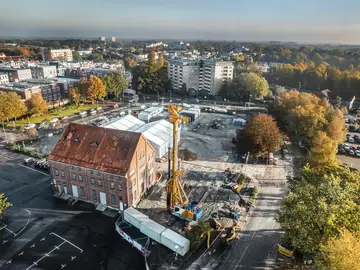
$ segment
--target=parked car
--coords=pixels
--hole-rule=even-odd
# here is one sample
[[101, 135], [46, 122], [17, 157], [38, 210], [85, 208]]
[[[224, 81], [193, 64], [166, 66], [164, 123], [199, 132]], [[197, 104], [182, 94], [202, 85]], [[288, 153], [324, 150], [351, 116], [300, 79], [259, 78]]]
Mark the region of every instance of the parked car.
[[35, 160], [33, 158], [29, 157], [24, 159], [24, 164], [29, 165], [27, 164], [32, 164]]
[[348, 152], [348, 153], [350, 156], [354, 156], [355, 154], [355, 153], [351, 148]]
[[34, 124], [28, 124], [24, 126], [24, 130], [28, 130], [32, 128], [35, 128], [37, 126]]
[[355, 139], [354, 141], [354, 138], [350, 137], [347, 137], [347, 141], [350, 143], [354, 143]]
[[355, 153], [357, 157], [360, 157], [360, 150], [356, 150]]
[[350, 144], [346, 143], [344, 145], [344, 149], [347, 150], [351, 149], [350, 148]]
[[79, 115], [83, 117], [87, 115], [87, 112], [85, 111], [81, 111], [83, 112], [79, 112]]

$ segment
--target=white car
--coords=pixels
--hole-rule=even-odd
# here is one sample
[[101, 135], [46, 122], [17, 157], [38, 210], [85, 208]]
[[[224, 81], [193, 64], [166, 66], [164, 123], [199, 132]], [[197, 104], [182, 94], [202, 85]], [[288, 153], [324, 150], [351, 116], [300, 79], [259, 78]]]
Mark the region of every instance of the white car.
[[28, 124], [24, 126], [24, 130], [28, 130], [32, 128], [35, 128], [37, 126], [34, 124]]
[[348, 142], [353, 143], [354, 143], [354, 138], [352, 137], [348, 137]]
[[344, 144], [344, 148], [347, 152], [350, 148], [350, 145], [347, 143]]
[[349, 155], [354, 156], [355, 154], [354, 150], [349, 150], [348, 153]]
[[356, 150], [355, 153], [356, 156], [359, 157], [360, 157], [360, 150]]
[[58, 118], [55, 118], [51, 120], [50, 123], [53, 124], [57, 123], [59, 120]]
[[78, 114], [81, 116], [86, 116], [87, 114], [87, 112], [85, 111], [83, 111]]

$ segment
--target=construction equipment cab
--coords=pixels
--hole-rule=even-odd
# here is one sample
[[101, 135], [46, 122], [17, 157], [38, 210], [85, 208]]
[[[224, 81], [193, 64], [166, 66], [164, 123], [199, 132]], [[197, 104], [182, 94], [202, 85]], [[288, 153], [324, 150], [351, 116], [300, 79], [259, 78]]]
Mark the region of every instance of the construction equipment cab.
[[193, 203], [186, 205], [183, 207], [180, 205], [175, 205], [175, 206], [172, 211], [172, 214], [182, 219], [184, 219], [188, 221], [197, 221], [202, 217], [203, 211], [202, 213], [202, 208], [198, 208], [197, 205], [198, 204], [197, 202], [193, 202]]

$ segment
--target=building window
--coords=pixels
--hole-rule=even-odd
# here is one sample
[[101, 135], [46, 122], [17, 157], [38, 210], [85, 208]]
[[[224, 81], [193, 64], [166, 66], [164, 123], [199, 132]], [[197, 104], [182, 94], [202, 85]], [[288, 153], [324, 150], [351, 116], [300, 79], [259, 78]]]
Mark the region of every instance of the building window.
[[62, 169], [61, 173], [61, 177], [65, 177], [65, 173]]
[[54, 172], [57, 177], [59, 174], [58, 169], [54, 169]]
[[79, 187], [80, 193], [80, 197], [85, 197], [85, 192], [84, 187], [79, 186], [81, 187]]
[[129, 176], [131, 176], [135, 173], [135, 169], [132, 169], [129, 174]]
[[133, 180], [133, 184], [135, 187], [136, 183], [136, 176]]
[[93, 171], [90, 171], [90, 174], [93, 174]]
[[100, 180], [98, 180], [98, 186], [102, 186], [102, 181]]
[[120, 184], [118, 184], [118, 191], [122, 191], [122, 185]]
[[76, 180], [76, 174], [72, 174], [72, 179], [75, 180]]
[[136, 200], [136, 189], [134, 192], [134, 200]]
[[140, 154], [139, 160], [140, 159], [141, 159], [145, 156], [145, 152], [143, 150]]
[[111, 203], [114, 205], [116, 205], [116, 196], [113, 194], [111, 194]]
[[82, 182], [83, 180], [83, 179], [82, 175], [78, 175], [78, 180]]
[[110, 189], [114, 189], [114, 183], [111, 183], [110, 187], [112, 188]]
[[97, 200], [97, 194], [96, 190], [92, 190], [92, 199], [95, 203]]
[[95, 182], [94, 178], [90, 178], [91, 185], [92, 184], [96, 183]]
[[98, 170], [97, 173], [98, 177], [100, 174], [100, 172]]
[[140, 175], [140, 178], [142, 181], [145, 176], [145, 170], [143, 170]]

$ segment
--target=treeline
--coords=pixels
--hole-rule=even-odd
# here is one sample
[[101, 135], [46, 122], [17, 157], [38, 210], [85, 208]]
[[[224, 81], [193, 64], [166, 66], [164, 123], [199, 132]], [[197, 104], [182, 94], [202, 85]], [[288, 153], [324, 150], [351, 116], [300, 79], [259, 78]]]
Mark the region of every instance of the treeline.
[[328, 64], [324, 62], [318, 65], [312, 65], [305, 62], [301, 62], [298, 64], [282, 64], [276, 67], [273, 72], [264, 75], [270, 83], [273, 83], [298, 89], [316, 91], [320, 91], [328, 88], [331, 92], [330, 95], [336, 97], [337, 95], [346, 100], [358, 95], [358, 90], [360, 87], [360, 66], [355, 68], [352, 64], [346, 69], [342, 71], [334, 66]]

